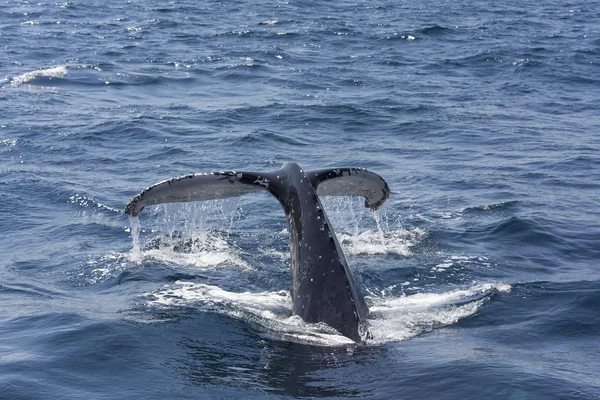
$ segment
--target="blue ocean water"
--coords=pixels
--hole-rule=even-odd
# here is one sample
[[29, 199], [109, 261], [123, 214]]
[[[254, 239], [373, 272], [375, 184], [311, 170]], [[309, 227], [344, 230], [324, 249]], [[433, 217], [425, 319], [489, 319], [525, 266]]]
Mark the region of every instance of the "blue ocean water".
[[[0, 399], [229, 398], [291, 398], [598, 399], [600, 390], [600, 2], [390, 1], [361, 2], [291, 1], [31, 1], [4, 0], [0, 8], [0, 339]], [[325, 198], [325, 206], [371, 309], [373, 341], [358, 347], [323, 327], [306, 324], [292, 316], [288, 292], [290, 279], [286, 223], [281, 207], [266, 194], [222, 201], [147, 208], [140, 217], [140, 251], [133, 251], [131, 223], [122, 210], [131, 197], [157, 181], [193, 172], [227, 170], [273, 170], [289, 160], [311, 168], [356, 166], [369, 168], [386, 178], [393, 194], [378, 215], [371, 215], [357, 198]]]

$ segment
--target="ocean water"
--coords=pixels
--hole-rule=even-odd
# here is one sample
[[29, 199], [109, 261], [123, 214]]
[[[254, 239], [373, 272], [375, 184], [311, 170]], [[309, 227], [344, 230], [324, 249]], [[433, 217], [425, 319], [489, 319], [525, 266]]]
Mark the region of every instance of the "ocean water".
[[[0, 7], [0, 399], [176, 399], [288, 398], [599, 399], [600, 393], [600, 2], [468, 1], [226, 1], [3, 1]], [[284, 212], [267, 193], [219, 201], [148, 207], [139, 217], [139, 236], [122, 210], [131, 197], [157, 181], [194, 172], [228, 170], [272, 170], [289, 161], [311, 168], [358, 166], [371, 169], [386, 179], [393, 193], [378, 214], [371, 214], [357, 198], [326, 198], [325, 207], [372, 311], [372, 341], [359, 347], [325, 326], [306, 324], [291, 314], [288, 235]]]

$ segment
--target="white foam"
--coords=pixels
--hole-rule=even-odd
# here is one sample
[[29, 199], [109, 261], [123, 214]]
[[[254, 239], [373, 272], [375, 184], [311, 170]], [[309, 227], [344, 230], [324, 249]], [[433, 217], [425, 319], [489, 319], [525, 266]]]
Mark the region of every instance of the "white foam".
[[370, 311], [374, 319], [371, 320], [371, 331], [373, 335], [372, 344], [381, 344], [409, 339], [426, 332], [456, 323], [461, 319], [474, 315], [490, 298], [496, 292], [508, 293], [511, 289], [510, 285], [503, 283], [488, 283], [476, 285], [465, 289], [459, 289], [442, 293], [423, 293], [393, 298], [367, 298], [371, 303]]
[[45, 69], [41, 69], [24, 73], [11, 79], [11, 86], [15, 87], [19, 86], [25, 83], [35, 79], [39, 77], [45, 77], [56, 78], [65, 76], [69, 72], [65, 66], [58, 66], [54, 67]]
[[483, 256], [471, 256], [457, 255], [453, 255], [446, 259], [440, 263], [431, 268], [431, 272], [443, 272], [447, 271], [451, 269], [461, 268], [465, 266], [476, 264], [488, 267], [492, 264], [488, 262], [488, 258]]
[[268, 292], [230, 292], [216, 286], [181, 281], [177, 281], [174, 286], [166, 286], [157, 292], [150, 295], [154, 298], [149, 302], [154, 305], [171, 306], [188, 306], [192, 303], [200, 303], [211, 308], [217, 305], [226, 305], [233, 304], [237, 307], [244, 308], [250, 312], [267, 317], [271, 317], [278, 314], [287, 314], [291, 315], [291, 299], [288, 291]]
[[210, 251], [210, 250], [187, 253], [178, 252], [171, 249], [161, 248], [141, 251], [138, 259], [141, 262], [152, 260], [177, 265], [184, 265], [195, 269], [206, 270], [220, 268], [227, 266], [236, 266], [246, 270], [252, 269], [252, 266], [243, 260], [231, 250], [217, 251]]
[[12, 147], [16, 146], [17, 142], [17, 140], [15, 139], [3, 139], [5, 140], [0, 140], [0, 145], [3, 146]]
[[332, 328], [323, 323], [313, 324], [306, 323], [300, 318], [292, 314], [292, 307], [291, 298], [288, 291], [266, 292], [232, 292], [224, 290], [216, 286], [179, 281], [173, 286], [166, 286], [156, 292], [143, 295], [145, 297], [150, 297], [149, 305], [163, 308], [180, 307], [197, 307], [207, 311], [219, 312], [252, 324], [279, 339], [325, 346], [334, 346], [354, 344], [352, 340], [340, 335]]
[[253, 267], [242, 259], [237, 251], [217, 232], [209, 231], [189, 232], [183, 237], [169, 237], [165, 236], [157, 238], [159, 246], [148, 249], [140, 248], [139, 235], [134, 234], [136, 227], [135, 222], [132, 226], [132, 236], [134, 244], [129, 256], [132, 261], [139, 263], [150, 261], [157, 261], [170, 264], [182, 265], [197, 269], [206, 270], [220, 268], [227, 266], [236, 266], [249, 271]]
[[420, 228], [415, 228], [410, 230], [402, 229], [398, 230], [378, 231], [368, 230], [358, 234], [339, 233], [338, 236], [345, 252], [351, 255], [400, 254], [398, 255], [408, 256], [412, 254], [412, 248], [419, 243], [426, 234], [424, 230]]
[[[218, 287], [204, 284], [178, 281], [172, 286], [166, 286], [155, 292], [143, 295], [151, 306], [163, 308], [182, 307], [197, 307], [205, 311], [219, 312], [255, 325], [277, 339], [327, 346], [349, 345], [353, 343], [350, 339], [340, 335], [333, 329], [324, 324], [308, 324], [292, 314], [291, 298], [287, 291], [269, 292], [230, 292]], [[495, 292], [508, 292], [512, 288], [507, 284], [497, 284], [489, 283], [475, 285], [469, 288], [453, 290], [445, 293], [422, 293], [409, 296], [379, 298], [367, 297], [371, 311], [370, 330], [373, 336], [369, 343], [376, 345], [409, 339], [426, 332], [455, 323], [461, 319], [474, 315]]]

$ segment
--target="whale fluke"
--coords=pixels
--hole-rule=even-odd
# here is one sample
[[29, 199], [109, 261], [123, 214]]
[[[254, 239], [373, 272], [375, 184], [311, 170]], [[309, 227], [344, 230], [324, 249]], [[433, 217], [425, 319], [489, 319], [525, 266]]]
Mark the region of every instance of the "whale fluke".
[[335, 169], [325, 169], [310, 171], [306, 173], [310, 180], [313, 187], [316, 189], [319, 196], [361, 196], [365, 198], [365, 206], [375, 210], [388, 198], [390, 191], [386, 181], [378, 175], [364, 168], [337, 168]]
[[147, 206], [164, 203], [210, 200], [238, 196], [262, 190], [270, 192], [283, 206], [289, 224], [292, 280], [291, 294], [294, 312], [307, 322], [324, 322], [346, 336], [358, 342], [364, 341], [368, 336], [368, 308], [318, 196], [361, 196], [365, 198], [365, 206], [377, 210], [389, 196], [390, 190], [384, 179], [375, 173], [362, 168], [344, 168], [304, 171], [296, 163], [287, 163], [279, 170], [267, 172], [245, 172], [227, 171], [192, 174], [163, 181], [151, 186], [131, 199], [124, 210], [127, 215], [136, 216]]
[[[145, 206], [166, 203], [199, 201], [219, 199], [238, 196], [262, 190], [268, 190], [268, 186], [273, 179], [278, 180], [278, 171], [262, 173], [252, 172], [221, 171], [215, 172], [190, 174], [161, 181], [149, 187], [131, 199], [125, 209], [125, 213], [132, 216], [137, 216]], [[361, 196], [365, 198], [365, 206], [372, 209], [377, 209], [389, 196], [390, 191], [384, 179], [378, 175], [364, 168], [335, 168], [306, 171], [306, 175], [319, 196]]]
[[137, 216], [145, 206], [166, 203], [199, 201], [219, 199], [238, 196], [265, 189], [264, 179], [259, 174], [250, 172], [222, 171], [216, 172], [191, 174], [173, 178], [159, 182], [149, 187], [131, 199], [125, 209], [125, 213], [132, 216]]

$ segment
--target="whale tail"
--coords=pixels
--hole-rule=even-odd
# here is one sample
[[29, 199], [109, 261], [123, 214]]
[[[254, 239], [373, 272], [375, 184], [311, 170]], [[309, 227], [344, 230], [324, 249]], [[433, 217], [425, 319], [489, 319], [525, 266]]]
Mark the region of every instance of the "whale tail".
[[342, 334], [358, 342], [368, 338], [368, 308], [320, 201], [319, 196], [364, 196], [366, 208], [377, 209], [388, 197], [390, 191], [385, 181], [379, 175], [362, 168], [346, 168], [303, 171], [297, 164], [288, 163], [278, 170], [270, 172], [245, 172], [227, 171], [187, 175], [157, 183], [131, 199], [124, 210], [128, 215], [137, 216], [146, 206], [163, 203], [220, 199], [265, 190], [271, 193], [282, 205], [287, 217], [290, 237], [291, 291], [294, 313], [307, 322], [324, 322]]
[[[201, 201], [233, 197], [263, 190], [269, 191], [280, 200], [283, 195], [278, 190], [286, 185], [271, 185], [271, 182], [283, 183], [286, 178], [284, 168], [279, 170], [268, 172], [246, 172], [226, 171], [191, 174], [162, 181], [149, 187], [131, 199], [124, 210], [127, 215], [136, 216], [147, 206], [165, 203]], [[366, 169], [360, 168], [336, 168], [305, 171], [306, 175], [319, 196], [361, 196], [365, 198], [365, 206], [375, 210], [388, 198], [390, 191], [388, 185], [382, 177]]]

